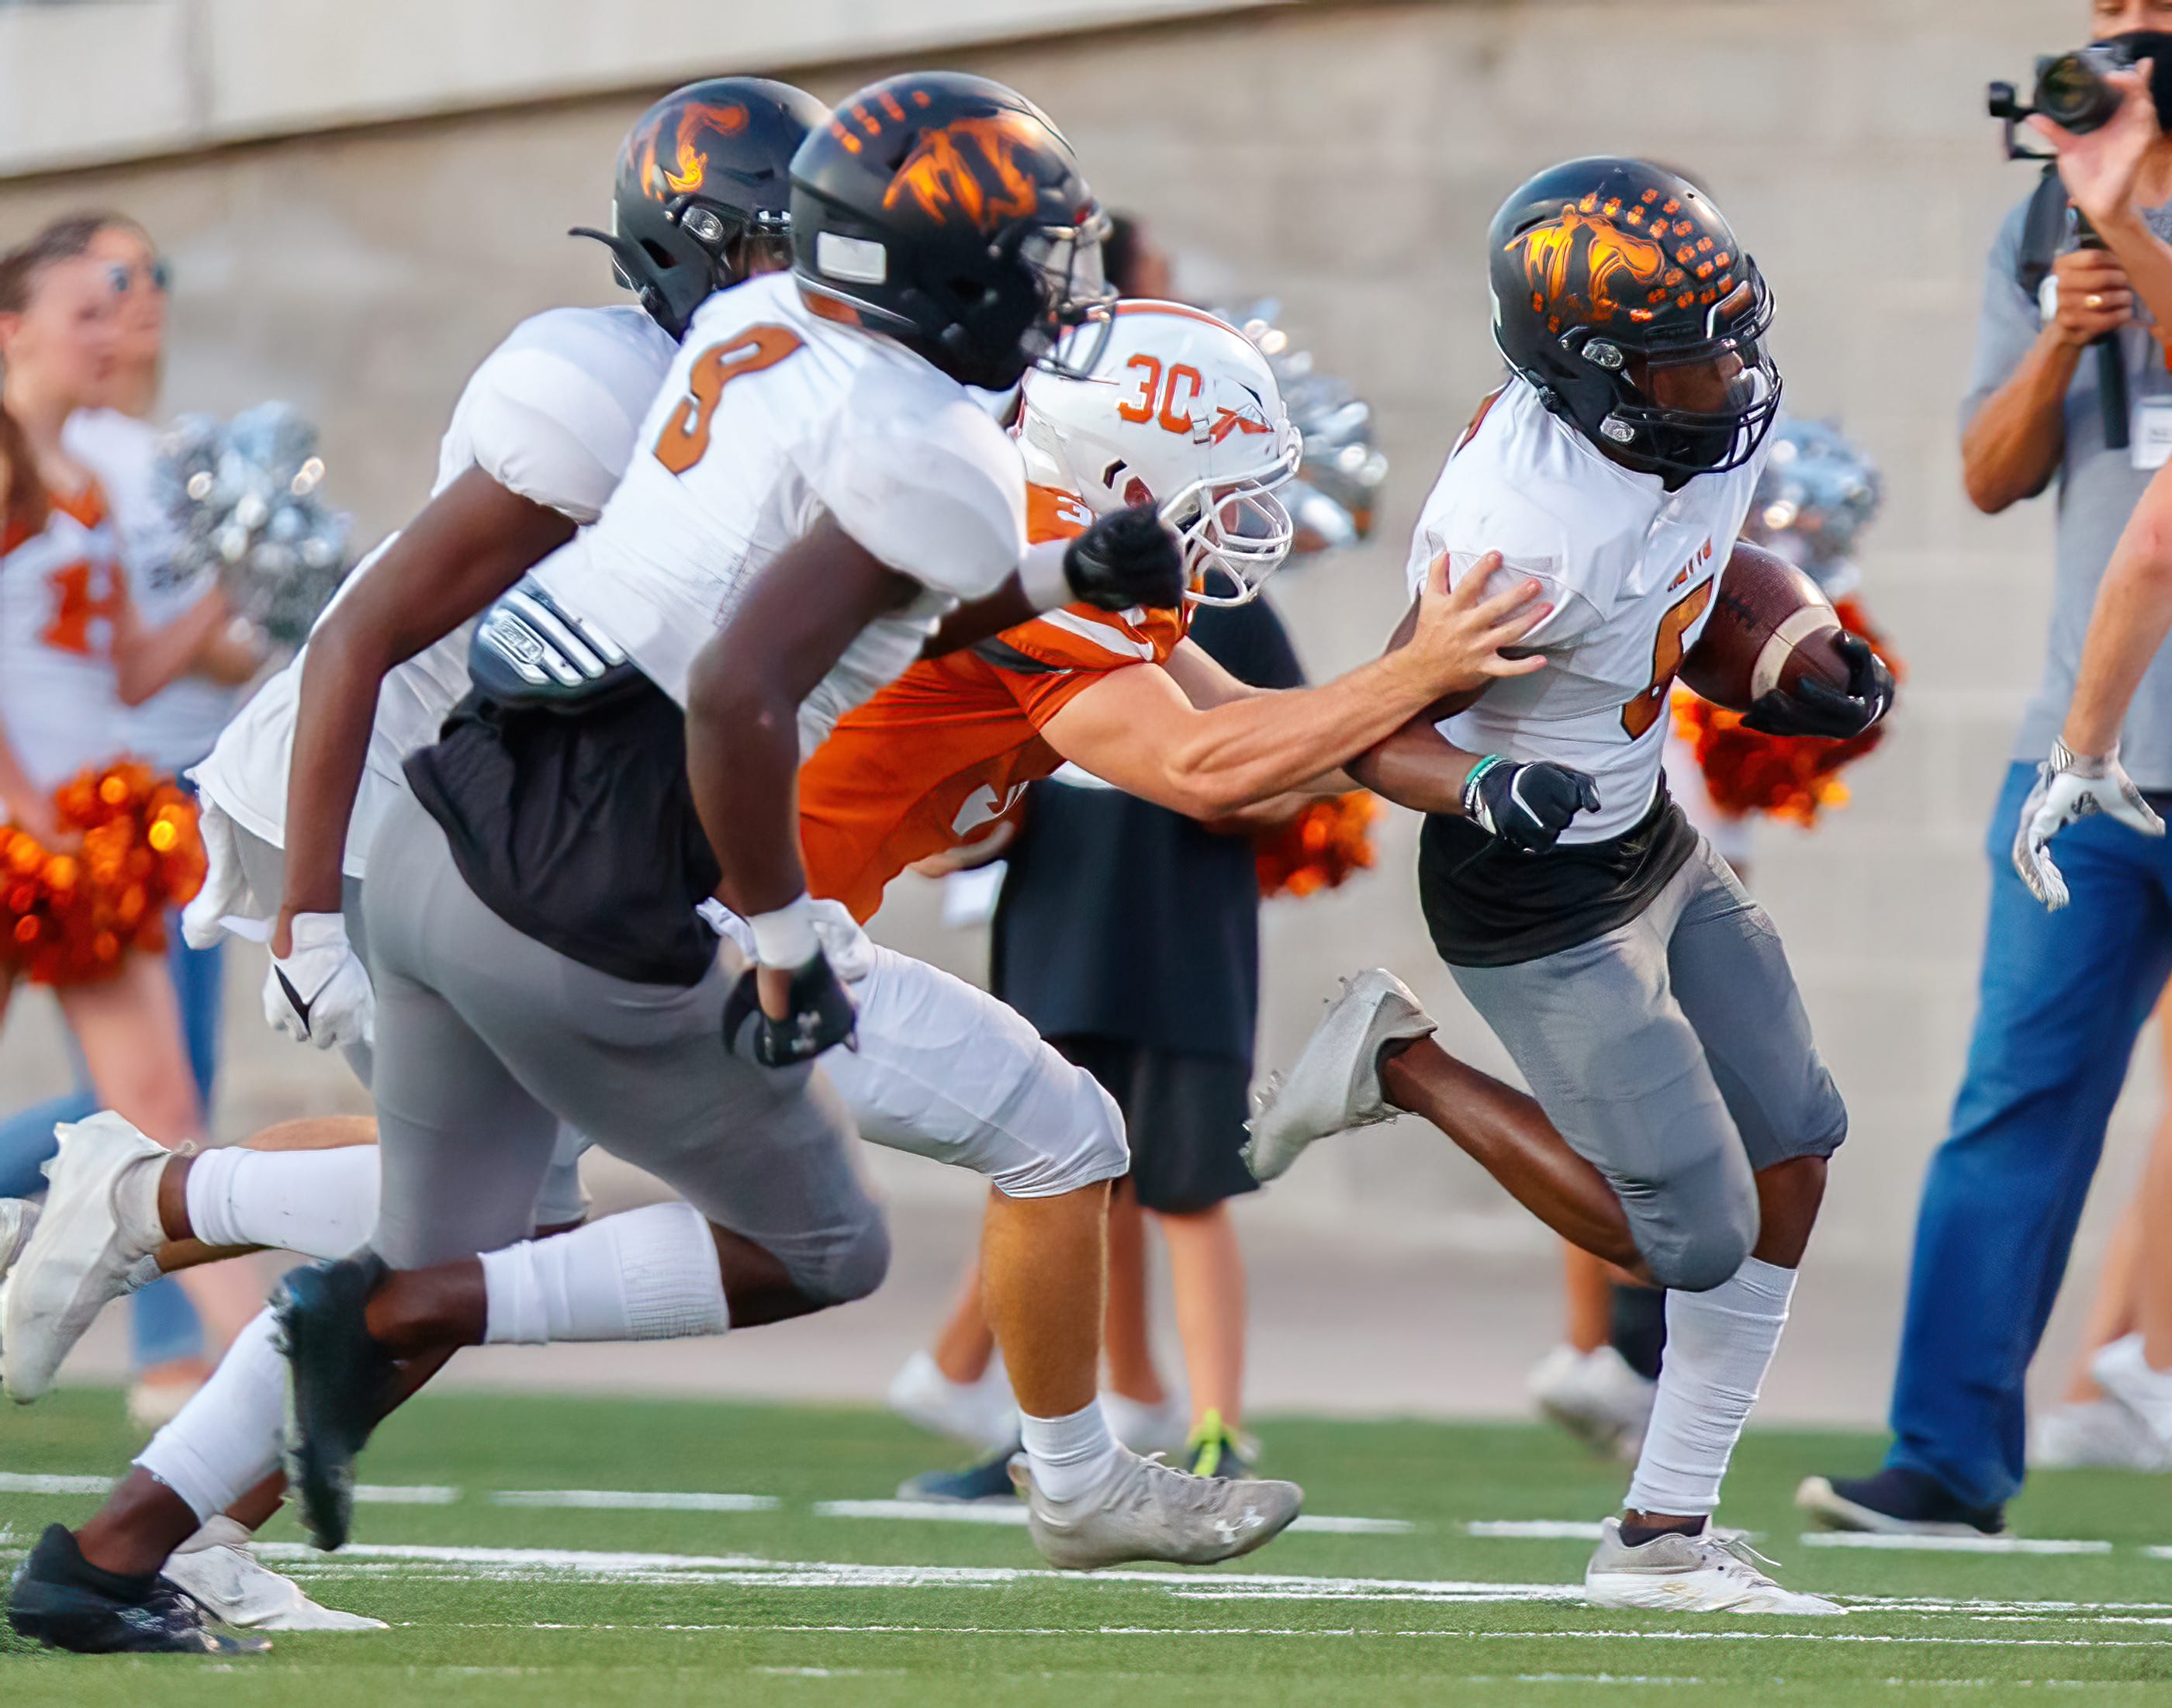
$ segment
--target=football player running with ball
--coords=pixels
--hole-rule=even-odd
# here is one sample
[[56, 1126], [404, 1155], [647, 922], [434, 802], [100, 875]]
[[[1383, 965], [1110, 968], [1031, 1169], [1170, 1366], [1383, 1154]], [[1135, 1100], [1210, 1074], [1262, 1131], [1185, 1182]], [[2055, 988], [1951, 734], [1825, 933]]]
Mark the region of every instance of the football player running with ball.
[[[1458, 579], [1497, 549], [1508, 575], [1536, 577], [1554, 609], [1528, 641], [1552, 668], [1495, 683], [1438, 726], [1456, 747], [1502, 759], [1472, 773], [1544, 763], [1533, 781], [1577, 787], [1583, 810], [1548, 852], [1519, 854], [1467, 819], [1433, 813], [1420, 845], [1420, 897], [1435, 944], [1461, 989], [1507, 1047], [1552, 1128], [1613, 1189], [1643, 1270], [1667, 1289], [1668, 1356], [1623, 1516], [1606, 1520], [1585, 1584], [1598, 1605], [1833, 1614], [1835, 1603], [1782, 1587], [1709, 1522], [1731, 1454], [1775, 1350], [1847, 1110], [1820, 1059], [1774, 927], [1667, 797], [1660, 773], [1669, 686], [1706, 623], [1755, 486], [1781, 385], [1762, 341], [1772, 315], [1765, 283], [1715, 207], [1680, 177], [1634, 160], [1600, 157], [1553, 166], [1504, 202], [1488, 232], [1496, 340], [1513, 373], [1466, 429], [1424, 508], [1409, 561], [1415, 577], [1444, 555]], [[1475, 1077], [1429, 1041], [1433, 1024], [1401, 981], [1378, 969], [1353, 980], [1254, 1123], [1253, 1163], [1263, 1179], [1279, 1173], [1315, 1137], [1411, 1109], [1453, 1132], [1470, 1119], [1457, 1094]], [[1755, 721], [1775, 733], [1854, 735], [1884, 715], [1892, 685], [1882, 666], [1851, 638], [1846, 691], [1814, 683], [1759, 700]], [[1395, 796], [1395, 775], [1370, 760], [1352, 771]], [[1544, 1124], [1524, 1120], [1526, 1147], [1545, 1150]]]

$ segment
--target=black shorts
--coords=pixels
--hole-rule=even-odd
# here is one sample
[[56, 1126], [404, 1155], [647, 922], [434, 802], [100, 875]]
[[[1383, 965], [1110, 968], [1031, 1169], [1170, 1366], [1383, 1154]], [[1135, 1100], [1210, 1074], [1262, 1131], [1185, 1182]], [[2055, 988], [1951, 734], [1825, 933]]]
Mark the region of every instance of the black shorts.
[[1072, 1035], [1047, 1040], [1066, 1058], [1090, 1073], [1115, 1098], [1125, 1118], [1132, 1157], [1129, 1179], [1142, 1206], [1169, 1214], [1196, 1213], [1258, 1187], [1239, 1154], [1246, 1138], [1250, 1072], [1249, 1064], [1233, 1056], [1175, 1052], [1099, 1035]]

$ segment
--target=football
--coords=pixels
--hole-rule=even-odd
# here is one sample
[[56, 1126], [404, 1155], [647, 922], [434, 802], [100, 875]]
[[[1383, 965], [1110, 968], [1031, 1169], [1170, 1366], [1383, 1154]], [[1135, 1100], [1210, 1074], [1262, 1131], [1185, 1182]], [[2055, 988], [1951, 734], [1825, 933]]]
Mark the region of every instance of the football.
[[1746, 542], [1737, 543], [1718, 583], [1715, 609], [1702, 635], [1684, 657], [1680, 679], [1705, 699], [1733, 711], [1745, 712], [1775, 687], [1792, 688], [1807, 674], [1820, 676], [1836, 690], [1847, 690], [1849, 669], [1835, 644], [1844, 631], [1832, 605], [1811, 577], [1772, 551]]

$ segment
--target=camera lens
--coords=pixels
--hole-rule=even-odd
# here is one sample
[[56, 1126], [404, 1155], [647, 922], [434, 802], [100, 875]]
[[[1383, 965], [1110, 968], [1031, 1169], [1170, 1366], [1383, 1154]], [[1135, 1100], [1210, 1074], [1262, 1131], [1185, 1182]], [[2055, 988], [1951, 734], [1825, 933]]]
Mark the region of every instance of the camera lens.
[[2040, 61], [2033, 101], [2037, 110], [2069, 131], [2083, 134], [2107, 124], [2121, 104], [2118, 94], [2105, 82], [2097, 56], [2085, 51], [2066, 53]]

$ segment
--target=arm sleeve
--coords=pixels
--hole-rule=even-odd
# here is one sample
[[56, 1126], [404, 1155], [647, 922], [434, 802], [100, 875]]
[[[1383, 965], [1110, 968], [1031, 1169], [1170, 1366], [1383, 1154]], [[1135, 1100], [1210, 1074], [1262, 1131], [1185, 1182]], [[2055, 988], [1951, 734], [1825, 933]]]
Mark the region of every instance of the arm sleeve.
[[1964, 432], [1988, 398], [2008, 382], [2040, 334], [2042, 324], [2039, 304], [2024, 291], [2016, 276], [2029, 203], [2025, 199], [2003, 223], [1987, 260], [1975, 356], [1968, 391], [1960, 407], [1960, 423]]
[[640, 422], [615, 390], [571, 361], [546, 349], [513, 347], [498, 350], [476, 371], [462, 403], [474, 465], [512, 492], [585, 524], [595, 519], [629, 464]]

